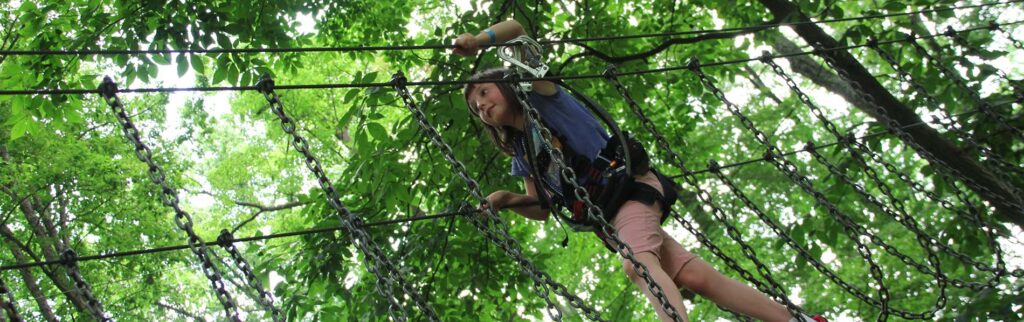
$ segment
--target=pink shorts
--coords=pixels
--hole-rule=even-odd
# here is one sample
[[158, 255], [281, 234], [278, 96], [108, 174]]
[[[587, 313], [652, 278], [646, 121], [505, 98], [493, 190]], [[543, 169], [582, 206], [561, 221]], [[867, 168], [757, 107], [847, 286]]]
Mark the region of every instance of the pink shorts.
[[[660, 203], [648, 205], [638, 201], [632, 200], [626, 202], [622, 205], [612, 223], [618, 232], [620, 239], [631, 247], [634, 253], [650, 252], [660, 259], [662, 269], [670, 276], [676, 276], [688, 262], [697, 257], [686, 250], [673, 238], [661, 228], [660, 223], [662, 212]], [[663, 193], [663, 189], [654, 173], [649, 172], [643, 176], [636, 177], [636, 181], [650, 186]], [[623, 258], [624, 265], [632, 265], [627, 260]]]

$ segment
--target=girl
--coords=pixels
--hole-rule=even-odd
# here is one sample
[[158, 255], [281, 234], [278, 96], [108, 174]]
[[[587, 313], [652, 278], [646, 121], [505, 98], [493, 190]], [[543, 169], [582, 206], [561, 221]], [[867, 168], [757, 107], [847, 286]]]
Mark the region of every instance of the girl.
[[[669, 302], [686, 322], [687, 320], [680, 290], [684, 287], [736, 312], [765, 321], [777, 321], [824, 322], [820, 316], [794, 318], [785, 308], [751, 287], [723, 275], [702, 260], [686, 250], [659, 226], [675, 199], [672, 182], [655, 172], [645, 170], [634, 175], [635, 182], [629, 188], [623, 202], [608, 220], [617, 230], [622, 241], [631, 246], [637, 260], [645, 265], [653, 278], [663, 290]], [[502, 191], [492, 192], [486, 199], [497, 210], [507, 206], [534, 203], [549, 194], [559, 195], [557, 179], [551, 180], [545, 185], [536, 185], [550, 176], [550, 172], [538, 179], [531, 174], [525, 139], [530, 127], [525, 120], [525, 113], [509, 82], [468, 84], [465, 88], [465, 98], [471, 113], [482, 121], [489, 137], [506, 154], [512, 156], [512, 175], [524, 178], [525, 194]], [[583, 156], [592, 162], [610, 140], [602, 126], [578, 101], [552, 81], [535, 81], [528, 96], [530, 102], [538, 111], [544, 123], [555, 136], [555, 143], [565, 155]], [[496, 24], [476, 35], [464, 33], [455, 40], [454, 54], [465, 56], [475, 55], [481, 46], [505, 42], [526, 33], [518, 22], [510, 20]], [[625, 273], [644, 293], [655, 307], [662, 322], [672, 320], [648, 289], [645, 281], [635, 272], [631, 263], [623, 258]], [[513, 211], [529, 219], [546, 221], [551, 214], [543, 206], [509, 206]], [[501, 69], [492, 69], [473, 76], [472, 80], [501, 80], [506, 72]], [[656, 198], [643, 198], [646, 194]], [[634, 193], [638, 190], [651, 193]]]

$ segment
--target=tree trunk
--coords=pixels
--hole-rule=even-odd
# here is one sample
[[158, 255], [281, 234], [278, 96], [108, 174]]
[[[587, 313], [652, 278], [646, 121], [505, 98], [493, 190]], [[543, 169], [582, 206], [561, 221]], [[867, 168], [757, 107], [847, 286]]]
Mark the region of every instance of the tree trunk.
[[[47, 298], [36, 283], [36, 279], [32, 273], [31, 268], [21, 268], [19, 271], [27, 289], [36, 302], [40, 312], [47, 321], [56, 322], [58, 320], [51, 307], [47, 302]], [[20, 249], [15, 245], [8, 243], [10, 249], [15, 258], [16, 263], [21, 264], [28, 262]]]
[[[17, 206], [27, 221], [29, 228], [37, 237], [39, 247], [45, 260], [52, 261], [61, 259], [60, 252], [66, 245], [62, 245], [62, 240], [55, 229], [48, 228], [52, 223], [44, 223], [44, 218], [47, 214], [38, 212], [37, 209], [49, 209], [46, 205], [36, 204], [31, 201], [37, 200], [29, 191], [25, 197], [19, 196], [17, 191], [11, 189], [17, 185], [13, 183], [5, 183], [2, 188], [14, 202], [19, 202]], [[54, 274], [64, 267], [54, 270], [48, 270], [44, 267], [43, 271], [51, 281], [79, 311], [90, 316], [96, 316], [96, 313], [80, 291], [75, 287], [66, 274]], [[11, 249], [19, 263], [28, 262], [17, 242], [16, 236], [4, 225], [0, 225], [0, 231], [9, 241], [5, 242]], [[0, 145], [0, 159], [10, 162], [11, 158], [4, 145]], [[42, 294], [32, 296], [40, 296], [37, 300], [42, 308], [46, 300]], [[30, 269], [23, 269], [22, 273], [25, 280], [25, 273], [31, 274]], [[38, 288], [33, 278], [32, 283]]]
[[[922, 155], [926, 153], [931, 154], [937, 160], [947, 165], [949, 169], [958, 171], [961, 177], [975, 193], [994, 207], [1000, 220], [1009, 221], [1024, 228], [1024, 213], [1021, 209], [1023, 203], [1014, 193], [1013, 187], [994, 176], [992, 172], [978, 162], [976, 156], [968, 154], [951, 142], [941, 137], [937, 131], [928, 126], [916, 126], [904, 129], [921, 148], [917, 152]], [[898, 100], [886, 89], [851, 55], [847, 51], [831, 50], [819, 54], [833, 60], [836, 68], [847, 73], [850, 82], [855, 83], [874, 98], [875, 103], [884, 111], [885, 115], [901, 127], [922, 122], [921, 118], [912, 109]], [[818, 48], [833, 48], [840, 47], [836, 40], [821, 29], [818, 25], [807, 23], [793, 26], [794, 30], [808, 43]], [[790, 22], [804, 22], [809, 20], [794, 4], [786, 0], [760, 0], [776, 18], [785, 17]], [[877, 119], [883, 117], [875, 109], [871, 108], [862, 111]], [[935, 168], [944, 168], [939, 163], [929, 160]]]
[[[858, 109], [867, 111], [871, 109], [870, 105], [836, 74], [807, 55], [785, 57], [790, 62], [790, 68], [795, 72], [807, 78], [817, 85], [844, 98], [845, 100]], [[781, 34], [775, 34], [770, 41], [777, 54], [787, 54], [805, 51]]]

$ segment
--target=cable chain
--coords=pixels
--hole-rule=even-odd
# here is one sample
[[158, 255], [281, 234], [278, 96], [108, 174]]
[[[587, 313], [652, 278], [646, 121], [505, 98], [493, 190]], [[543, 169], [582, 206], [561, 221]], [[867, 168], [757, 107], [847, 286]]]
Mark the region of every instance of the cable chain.
[[819, 204], [827, 208], [829, 213], [844, 227], [844, 231], [857, 246], [858, 253], [868, 262], [870, 269], [870, 274], [879, 287], [877, 291], [879, 299], [881, 314], [877, 320], [882, 321], [887, 320], [889, 314], [896, 314], [909, 319], [930, 319], [933, 313], [917, 315], [899, 311], [889, 308], [888, 302], [890, 298], [888, 290], [884, 284], [884, 276], [879, 266], [875, 263], [871, 251], [861, 240], [857, 229], [858, 225], [841, 213], [836, 208], [825, 196], [815, 189], [808, 178], [798, 173], [797, 167], [783, 157], [780, 149], [768, 141], [768, 136], [758, 129], [749, 118], [741, 112], [737, 106], [727, 99], [725, 95], [701, 69], [699, 61], [695, 57], [689, 64], [690, 68], [700, 79], [707, 89], [711, 91], [719, 101], [723, 102], [730, 112], [739, 119], [744, 127], [753, 133], [756, 140], [761, 144], [767, 147], [765, 158], [794, 182], [798, 184], [803, 190], [814, 197]]
[[[862, 88], [859, 83], [852, 81], [845, 70], [836, 67], [833, 58], [828, 55], [820, 55], [829, 66], [861, 96], [873, 109], [879, 121], [884, 123], [889, 131], [899, 136], [902, 141], [910, 145], [921, 156], [930, 163], [939, 165], [937, 173], [950, 183], [955, 182], [943, 170], [949, 171], [955, 176], [980, 191], [984, 191], [1003, 201], [1008, 201], [1002, 195], [993, 193], [988, 187], [979, 184], [972, 179], [963, 175], [960, 171], [950, 166], [937, 158], [921, 146], [893, 120], [889, 118], [885, 109], [878, 105], [873, 96]], [[1002, 262], [1001, 258], [997, 260], [996, 276], [1000, 275], [1005, 268], [1000, 267]], [[1020, 277], [1024, 276], [1024, 270], [1018, 269], [1008, 273], [1013, 276]], [[908, 36], [907, 40], [920, 50], [924, 50], [913, 40], [913, 36]], [[983, 226], [979, 228], [989, 235], [994, 234], [994, 230]], [[1020, 203], [1011, 203], [1023, 214], [1024, 208]], [[958, 193], [958, 198], [966, 202], [968, 199]], [[820, 51], [820, 44], [814, 43], [816, 50]], [[958, 77], [948, 77], [961, 84], [957, 78]], [[933, 64], [944, 69], [940, 64]], [[989, 105], [985, 102], [981, 101], [983, 105]], [[982, 221], [979, 214], [978, 220]], [[987, 110], [983, 106], [981, 110]], [[935, 62], [933, 58], [928, 59]], [[926, 51], [922, 54], [927, 55]], [[976, 92], [971, 92], [976, 95]]]
[[[931, 236], [921, 231], [916, 222], [909, 219], [901, 202], [897, 212], [866, 191], [864, 186], [852, 179], [817, 151], [812, 142], [808, 142], [807, 147], [808, 152], [821, 164], [826, 166], [829, 172], [837, 176], [845, 183], [850, 186], [868, 203], [873, 205], [905, 227], [913, 232], [916, 240], [926, 254], [928, 262], [934, 269], [934, 271], [903, 253], [863, 226], [859, 226], [859, 234], [868, 236], [872, 243], [882, 248], [888, 253], [898, 258], [903, 262], [914, 267], [923, 273], [934, 277], [939, 287], [939, 294], [934, 307], [935, 313], [946, 305], [946, 292], [947, 282], [951, 282], [956, 286], [963, 288], [969, 288], [976, 291], [984, 289], [986, 285], [951, 278], [942, 272], [939, 259], [929, 244], [938, 244]], [[998, 282], [998, 274], [990, 282], [992, 287]], [[889, 193], [888, 188], [879, 188], [885, 193]]]
[[709, 161], [709, 170], [722, 182], [729, 188], [733, 195], [740, 199], [748, 209], [752, 210], [759, 219], [765, 223], [792, 248], [808, 261], [813, 267], [847, 292], [864, 302], [875, 307], [879, 307], [882, 305], [876, 299], [872, 298], [844, 280], [812, 254], [804, 247], [799, 244], [777, 223], [769, 217], [766, 213], [744, 194], [742, 190], [733, 183], [722, 171], [719, 164], [714, 160]]
[[[939, 122], [960, 137], [961, 141], [965, 142], [973, 148], [981, 152], [989, 161], [993, 161], [997, 166], [994, 172], [1005, 182], [1012, 182], [1008, 175], [1001, 170], [1020, 171], [1019, 167], [1014, 167], [989, 148], [976, 142], [949, 114], [947, 110], [942, 108], [940, 103], [920, 83], [916, 82], [907, 70], [901, 66], [890, 53], [880, 48], [876, 42], [872, 42], [871, 48], [877, 52], [881, 57], [897, 71], [904, 83], [911, 85], [919, 95], [941, 112], [950, 122]], [[936, 201], [941, 200], [940, 205], [949, 210], [954, 211], [982, 228], [995, 255], [998, 270], [1005, 270], [1001, 247], [996, 239], [995, 229], [982, 219], [978, 208], [971, 203], [967, 195], [952, 181], [947, 180], [947, 184], [953, 189], [958, 199], [970, 208], [970, 214], [966, 214], [958, 208], [954, 207], [943, 199], [938, 198], [915, 181], [914, 180], [912, 186], [919, 191], [923, 191], [931, 198]], [[900, 180], [909, 181], [909, 177], [903, 173], [899, 172]], [[891, 165], [883, 163], [888, 170]]]
[[[821, 48], [821, 43], [814, 43], [815, 50], [834, 71], [856, 91], [858, 95], [862, 96], [889, 131], [899, 136], [901, 140], [909, 145], [921, 156], [930, 163], [939, 165], [937, 173], [943, 176], [949, 175], [943, 172], [947, 171], [969, 185], [980, 194], [988, 195], [1013, 207], [1019, 213], [1024, 214], [1024, 202], [1010, 190], [1011, 196], [1019, 200], [1008, 200], [1004, 195], [993, 192], [989, 187], [980, 184], [965, 175], [957, 169], [950, 166], [943, 161], [937, 158], [929, 151], [925, 149], [912, 138], [901, 126], [888, 116], [888, 112], [876, 102], [873, 95], [865, 91], [860, 84], [852, 80], [845, 70], [836, 67], [832, 57], [824, 54], [825, 49]], [[938, 67], [959, 85], [968, 90], [983, 105], [979, 108], [983, 113], [991, 114], [990, 105], [979, 97], [977, 92], [972, 91], [953, 74], [947, 74], [948, 70], [941, 64], [933, 64]], [[936, 62], [934, 58], [916, 42], [916, 36], [908, 35], [906, 39], [931, 61]], [[1017, 269], [1011, 275], [1018, 277], [1024, 277], [1024, 270]], [[951, 177], [946, 180], [954, 181]]]
[[[953, 39], [955, 44], [956, 43], [962, 47], [981, 58], [982, 58], [982, 50], [978, 47], [972, 45], [951, 27], [947, 27], [945, 35]], [[1018, 83], [1011, 80], [1007, 74], [1001, 69], [995, 69], [995, 74], [1012, 88], [1017, 103], [1021, 103], [1024, 102], [1024, 89]], [[989, 30], [994, 31], [998, 29], [998, 23], [995, 21], [990, 21]]]
[[[1004, 118], [993, 111], [991, 104], [984, 100], [977, 91], [971, 88], [960, 78], [958, 74], [950, 70], [941, 63], [941, 54], [937, 53], [933, 55], [917, 42], [915, 36], [912, 34], [906, 37], [908, 42], [924, 57], [931, 61], [935, 67], [939, 69], [942, 74], [946, 75], [971, 96], [971, 98], [979, 104], [978, 110], [996, 122], [999, 126], [1016, 134], [1019, 138], [1024, 139], [1024, 132], [1020, 129], [1014, 127], [1006, 122]], [[944, 35], [956, 34], [956, 32], [947, 31]]]
[[1011, 182], [1006, 172], [1015, 172], [1018, 174], [1024, 174], [1024, 170], [1020, 169], [1019, 165], [1015, 166], [1006, 161], [990, 148], [975, 141], [969, 133], [959, 125], [957, 121], [950, 115], [948, 109], [942, 108], [942, 104], [911, 76], [909, 72], [899, 64], [897, 60], [888, 52], [879, 47], [877, 40], [873, 39], [869, 42], [869, 47], [878, 53], [880, 57], [893, 67], [900, 77], [903, 82], [908, 84], [928, 103], [935, 107], [935, 109], [941, 112], [945, 120], [945, 122], [940, 118], [939, 123], [948, 130], [956, 134], [961, 140], [969, 145], [972, 149], [976, 149], [985, 157], [987, 161], [993, 162], [999, 168], [993, 169], [1000, 178], [1007, 182]]
[[217, 298], [225, 310], [226, 316], [230, 321], [241, 321], [238, 315], [236, 304], [228, 292], [218, 267], [211, 261], [206, 244], [193, 230], [193, 222], [191, 216], [180, 208], [179, 201], [176, 190], [170, 187], [164, 170], [154, 161], [151, 149], [142, 142], [140, 132], [135, 126], [126, 112], [123, 104], [116, 94], [118, 89], [110, 77], [105, 77], [99, 88], [106, 102], [110, 106], [116, 117], [126, 138], [133, 144], [137, 158], [148, 166], [148, 174], [151, 180], [162, 189], [160, 199], [165, 206], [172, 208], [175, 213], [174, 221], [178, 228], [185, 232], [190, 250], [200, 259], [203, 273], [210, 282]]
[[1016, 39], [1012, 36], [1012, 33], [1004, 29], [997, 23], [993, 21], [989, 24], [994, 29], [1003, 32], [1008, 40], [1012, 42], [1012, 43], [1017, 49], [1024, 50], [1024, 44], [1020, 41]]
[[[940, 72], [952, 80], [961, 88], [970, 94], [973, 100], [977, 101], [981, 105], [977, 108], [984, 114], [998, 123], [1001, 127], [1006, 128], [1016, 133], [1024, 140], [1024, 132], [1006, 123], [1004, 119], [993, 111], [993, 106], [983, 99], [978, 92], [969, 87], [958, 75], [939, 62], [943, 59], [940, 52], [933, 56], [922, 46], [914, 40], [915, 35], [907, 35], [909, 41], [922, 56], [932, 61], [935, 66], [939, 68]], [[1019, 191], [1014, 191], [1012, 185], [1007, 185], [1010, 192], [1018, 201], [1013, 203], [1019, 212], [1024, 213], [1024, 199]], [[991, 192], [990, 188], [978, 184], [966, 177], [961, 176], [965, 180], [969, 180], [968, 185], [975, 186], [984, 191]], [[955, 30], [950, 29], [944, 35], [951, 36], [958, 34]], [[1001, 195], [992, 193], [996, 197], [1003, 201], [1009, 201]], [[996, 173], [1001, 179], [1009, 183], [1003, 174]], [[959, 171], [950, 167], [949, 170], [954, 171], [960, 177]], [[1019, 166], [1010, 165], [1010, 169], [1019, 169]], [[1021, 103], [1021, 96], [1017, 96], [1017, 103]], [[976, 141], [974, 145], [980, 145]], [[1024, 276], [1024, 270], [1020, 273]]]
[[104, 312], [102, 305], [94, 296], [89, 285], [84, 279], [79, 270], [77, 264], [77, 253], [70, 249], [67, 249], [61, 254], [62, 264], [65, 268], [66, 273], [71, 279], [74, 284], [75, 290], [79, 294], [85, 299], [90, 315], [100, 321], [108, 322], [113, 320]]
[[541, 143], [546, 148], [542, 148], [551, 159], [556, 168], [560, 170], [561, 178], [572, 186], [574, 196], [585, 204], [587, 213], [591, 220], [596, 221], [611, 242], [612, 246], [633, 265], [635, 271], [645, 282], [652, 295], [659, 301], [668, 316], [675, 321], [682, 321], [682, 318], [675, 308], [671, 306], [666, 297], [663, 288], [657, 284], [651, 276], [647, 267], [636, 259], [631, 246], [625, 243], [619, 238], [617, 229], [607, 222], [601, 209], [590, 200], [588, 191], [577, 182], [574, 170], [565, 164], [563, 155], [559, 149], [554, 147], [550, 140], [553, 136], [549, 129], [544, 126], [539, 112], [530, 104], [527, 94], [518, 84], [519, 74], [515, 72], [509, 75], [513, 82], [513, 89], [520, 104], [527, 113], [528, 126], [535, 126], [541, 131]]
[[[584, 302], [581, 298], [569, 292], [565, 286], [557, 282], [548, 274], [540, 270], [530, 261], [523, 256], [518, 241], [508, 234], [508, 226], [495, 212], [480, 190], [479, 184], [470, 175], [464, 164], [456, 158], [452, 148], [445, 142], [440, 134], [429, 122], [424, 112], [415, 102], [406, 85], [407, 80], [402, 72], [393, 75], [392, 85], [404, 103], [426, 134], [439, 148], [445, 158], [451, 165], [454, 171], [468, 186], [470, 193], [479, 204], [488, 204], [487, 208], [483, 210], [487, 223], [475, 216], [470, 216], [470, 221], [494, 243], [518, 263], [522, 272], [530, 276], [534, 282], [535, 293], [547, 303], [549, 316], [558, 321], [562, 320], [562, 314], [558, 307], [550, 298], [549, 286], [557, 294], [567, 299], [571, 306], [580, 310], [592, 321], [605, 321], [595, 309]], [[495, 225], [494, 229], [489, 228], [488, 224]]]
[[5, 283], [1, 277], [0, 280], [0, 309], [4, 310], [8, 319], [12, 322], [19, 322], [23, 321], [23, 320], [17, 311], [15, 305], [15, 301], [13, 297], [13, 292], [10, 291]]
[[[928, 255], [929, 262], [935, 269], [934, 273], [908, 256], [899, 252], [896, 248], [884, 243], [876, 243], [888, 252], [920, 270], [941, 280], [949, 280], [956, 285], [965, 286], [971, 283], [950, 278], [941, 272], [939, 260], [931, 247], [935, 247], [944, 250], [955, 257], [980, 269], [990, 268], [953, 249], [922, 230], [916, 220], [907, 214], [906, 207], [902, 200], [894, 196], [890, 187], [864, 158], [861, 153], [875, 156], [879, 160], [883, 161], [880, 156], [858, 140], [854, 139], [848, 135], [843, 135], [831, 121], [827, 119], [824, 113], [782, 68], [774, 62], [773, 58], [769, 53], [765, 52], [762, 57], [762, 62], [768, 64], [776, 74], [783, 78], [788, 86], [819, 120], [829, 132], [839, 140], [840, 146], [847, 150], [855, 161], [862, 166], [864, 171], [887, 198], [896, 209], [891, 208], [866, 191], [864, 186], [858, 183], [820, 154], [815, 147], [813, 142], [808, 142], [805, 150], [809, 152], [832, 173], [848, 184], [868, 202], [875, 205], [886, 214], [914, 233], [918, 242]], [[862, 231], [874, 240], [883, 241], [872, 233], [868, 232], [867, 228], [862, 227]], [[998, 283], [999, 273], [989, 283], [988, 287], [993, 287]], [[940, 292], [944, 301], [945, 286], [943, 282], [940, 286]], [[971, 288], [978, 291], [985, 287], [979, 284]]]
[[273, 295], [269, 292], [265, 290], [259, 279], [253, 272], [252, 268], [242, 255], [234, 244], [234, 236], [229, 230], [223, 229], [217, 239], [218, 243], [227, 251], [234, 262], [243, 275], [248, 286], [258, 292], [260, 305], [271, 314], [273, 321], [282, 322], [285, 320], [280, 309], [275, 306]]
[[395, 321], [407, 321], [408, 317], [402, 308], [398, 298], [394, 295], [392, 287], [397, 283], [407, 295], [411, 297], [415, 303], [432, 322], [440, 320], [434, 311], [410, 286], [365, 230], [361, 228], [364, 224], [361, 218], [352, 214], [342, 202], [336, 190], [322, 167], [318, 158], [310, 151], [308, 141], [296, 131], [297, 126], [286, 113], [279, 96], [274, 91], [274, 80], [268, 75], [264, 75], [259, 82], [257, 87], [267, 100], [271, 110], [280, 119], [282, 130], [292, 138], [290, 143], [303, 157], [307, 167], [314, 175], [324, 193], [329, 205], [336, 210], [336, 215], [355, 245], [364, 255], [363, 260], [368, 271], [376, 277], [376, 290], [385, 297], [389, 303], [389, 314]]
[[[759, 273], [770, 283], [771, 289], [762, 285], [758, 285], [766, 294], [770, 294], [787, 307], [793, 317], [804, 313], [802, 309], [792, 302], [785, 294], [784, 288], [772, 277], [771, 270], [760, 261], [752, 247], [744, 241], [738, 229], [729, 222], [726, 214], [715, 203], [711, 194], [700, 186], [692, 176], [683, 176], [685, 182], [696, 190], [698, 199], [704, 204], [710, 206], [711, 212], [719, 222], [724, 225], [729, 236], [740, 245], [745, 256], [753, 262]], [[675, 160], [673, 164], [685, 173], [689, 171], [679, 160], [678, 155], [674, 153], [662, 135], [657, 130], [652, 121], [644, 115], [638, 104], [628, 92], [624, 85], [617, 79], [617, 69], [613, 66], [609, 66], [605, 72], [605, 76], [614, 86], [641, 121], [647, 130], [655, 136], [662, 149], [672, 154]], [[736, 271], [744, 271], [752, 283], [762, 284], [744, 269], [740, 268]]]

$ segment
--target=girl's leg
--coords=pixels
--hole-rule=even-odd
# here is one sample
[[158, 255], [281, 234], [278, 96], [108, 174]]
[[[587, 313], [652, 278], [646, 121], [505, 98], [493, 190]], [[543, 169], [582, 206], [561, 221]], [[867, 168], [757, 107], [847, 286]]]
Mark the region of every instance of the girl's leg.
[[[681, 321], [688, 322], [688, 318], [681, 294], [678, 286], [662, 267], [659, 258], [652, 252], [646, 251], [634, 254], [635, 258], [646, 266], [650, 275], [661, 288], [664, 295], [668, 302], [675, 310], [679, 316]], [[656, 310], [661, 321], [674, 321], [665, 310], [661, 303], [653, 294], [650, 290], [645, 280], [637, 274], [631, 262], [627, 260], [623, 260], [623, 264], [627, 275], [630, 279], [647, 297], [649, 301]]]
[[674, 277], [674, 281], [726, 308], [762, 321], [773, 322], [788, 322], [793, 318], [784, 306], [770, 299], [766, 295], [747, 285], [723, 275], [699, 258], [695, 258], [685, 265], [681, 271]]
[[[636, 201], [627, 201], [620, 208], [612, 224], [618, 229], [620, 239], [632, 248], [635, 259], [647, 268], [648, 273], [661, 289], [667, 301], [679, 316], [681, 321], [688, 321], [679, 287], [663, 266], [660, 255], [663, 243], [672, 241], [671, 237], [664, 233], [659, 224], [660, 212], [657, 205], [649, 205]], [[646, 295], [662, 321], [673, 321], [659, 300], [652, 293], [643, 277], [639, 276], [635, 270], [631, 261], [623, 258], [622, 262], [626, 274], [633, 283]]]

